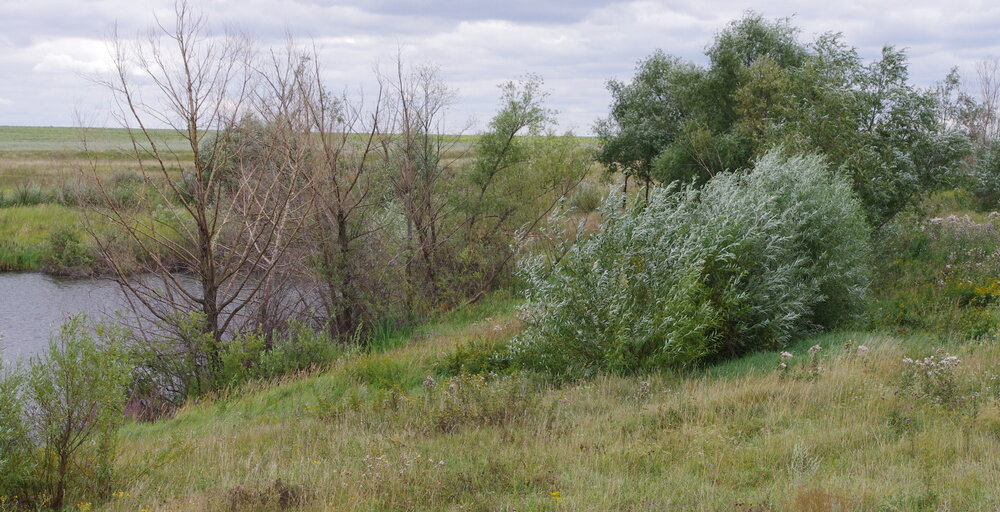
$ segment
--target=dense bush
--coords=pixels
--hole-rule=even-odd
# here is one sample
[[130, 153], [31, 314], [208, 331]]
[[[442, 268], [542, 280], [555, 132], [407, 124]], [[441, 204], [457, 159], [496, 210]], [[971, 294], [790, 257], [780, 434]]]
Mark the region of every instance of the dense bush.
[[346, 351], [344, 345], [333, 343], [327, 334], [298, 323], [292, 323], [287, 333], [267, 339], [263, 334], [257, 333], [242, 334], [227, 343], [221, 354], [222, 368], [218, 375], [220, 386], [235, 386], [249, 381], [270, 379], [329, 363], [344, 355]]
[[48, 507], [61, 510], [70, 497], [91, 499], [108, 497], [112, 483], [117, 429], [121, 423], [129, 368], [120, 349], [120, 331], [103, 326], [91, 327], [81, 315], [69, 320], [52, 340], [47, 351], [31, 359], [23, 371], [0, 373], [0, 495], [10, 497], [15, 507], [37, 509]]
[[90, 249], [84, 244], [79, 233], [76, 229], [64, 226], [56, 228], [48, 234], [48, 240], [49, 251], [46, 256], [46, 270], [52, 273], [63, 275], [85, 275], [90, 272], [93, 259]]
[[603, 230], [572, 250], [552, 273], [546, 272], [544, 262], [537, 260], [526, 265], [525, 277], [530, 285], [525, 310], [528, 323], [525, 332], [514, 342], [517, 360], [527, 367], [569, 376], [581, 376], [597, 371], [628, 372], [666, 366], [685, 366], [758, 348], [777, 348], [804, 332], [837, 324], [855, 315], [866, 289], [869, 234], [863, 212], [847, 183], [826, 172], [820, 157], [785, 157], [774, 150], [761, 158], [749, 175], [721, 175], [709, 181], [702, 190], [669, 188], [658, 189], [647, 203], [636, 203], [625, 214], [612, 211], [621, 200], [613, 198], [603, 206], [608, 219]]

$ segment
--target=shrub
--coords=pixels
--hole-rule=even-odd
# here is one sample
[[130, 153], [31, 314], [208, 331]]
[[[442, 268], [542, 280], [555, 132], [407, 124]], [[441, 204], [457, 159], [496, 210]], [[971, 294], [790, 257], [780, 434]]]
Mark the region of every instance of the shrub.
[[493, 373], [501, 374], [507, 371], [511, 364], [511, 356], [509, 348], [506, 344], [478, 340], [461, 344], [446, 355], [436, 368], [437, 374], [452, 376], [462, 374], [476, 374], [483, 375]]
[[119, 335], [107, 327], [97, 326], [97, 335], [107, 341], [105, 345], [99, 345], [83, 316], [76, 316], [62, 326], [43, 357], [32, 359], [29, 365], [27, 384], [34, 410], [32, 414], [34, 432], [42, 444], [43, 462], [50, 477], [45, 480], [51, 483], [52, 508], [61, 508], [68, 485], [73, 481], [75, 468], [87, 468], [87, 478], [75, 482], [105, 494], [110, 491], [116, 431], [123, 419], [122, 411], [125, 403], [125, 388], [131, 373], [120, 348]]
[[593, 183], [588, 182], [584, 182], [577, 187], [570, 199], [570, 206], [582, 213], [590, 213], [597, 210], [601, 205], [604, 199], [605, 194], [599, 186]]
[[249, 381], [271, 379], [332, 362], [345, 354], [344, 345], [335, 343], [325, 333], [312, 329], [305, 325], [292, 322], [287, 333], [276, 335], [269, 341], [261, 333], [248, 333], [239, 335], [225, 344], [221, 355], [222, 367], [218, 379], [222, 386], [235, 386]]
[[49, 250], [46, 263], [49, 271], [60, 274], [78, 275], [88, 273], [93, 261], [89, 248], [82, 243], [79, 233], [74, 228], [65, 226], [57, 228], [50, 232], [48, 239]]
[[33, 448], [29, 436], [23, 403], [23, 374], [15, 369], [4, 368], [4, 361], [0, 357], [0, 496], [22, 496], [35, 494], [31, 489], [36, 482], [32, 481], [35, 464], [33, 456]]
[[16, 496], [14, 505], [36, 509], [47, 507], [61, 510], [69, 495], [76, 497], [107, 494], [110, 489], [115, 451], [115, 436], [122, 419], [126, 383], [130, 372], [120, 350], [119, 332], [100, 325], [92, 330], [82, 315], [70, 319], [50, 342], [48, 351], [30, 360], [25, 372], [4, 372], [0, 366], [0, 496]]
[[38, 184], [32, 183], [21, 184], [16, 187], [11, 197], [7, 199], [8, 205], [17, 206], [31, 206], [50, 202], [53, 198], [42, 191], [41, 187]]
[[710, 180], [703, 189], [667, 187], [656, 191], [647, 203], [636, 203], [625, 213], [613, 211], [622, 198], [610, 198], [603, 207], [608, 220], [603, 230], [574, 248], [553, 272], [546, 272], [543, 261], [528, 262], [523, 273], [529, 285], [525, 310], [527, 329], [513, 344], [519, 364], [565, 376], [585, 376], [595, 371], [630, 372], [666, 366], [685, 366], [754, 349], [782, 347], [797, 335], [821, 327], [830, 327], [855, 316], [866, 289], [869, 234], [860, 205], [844, 181], [826, 172], [821, 158], [811, 156], [786, 158], [774, 150], [761, 158], [749, 175], [726, 174]]
[[114, 172], [110, 178], [111, 183], [115, 185], [134, 185], [144, 183], [144, 177], [135, 171], [127, 170], [119, 170]]

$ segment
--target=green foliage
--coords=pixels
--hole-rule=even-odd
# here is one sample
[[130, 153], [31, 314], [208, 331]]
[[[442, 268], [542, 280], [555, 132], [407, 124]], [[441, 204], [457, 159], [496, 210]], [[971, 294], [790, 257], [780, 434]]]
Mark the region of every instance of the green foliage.
[[569, 201], [569, 205], [579, 213], [590, 213], [596, 211], [604, 201], [606, 195], [600, 186], [591, 182], [585, 182], [580, 184], [574, 192]]
[[481, 341], [468, 342], [458, 346], [444, 356], [436, 368], [438, 374], [451, 376], [463, 374], [470, 374], [485, 375], [493, 373], [500, 374], [507, 372], [511, 367], [513, 361], [509, 346], [504, 343]]
[[416, 387], [419, 383], [421, 377], [417, 370], [389, 356], [383, 355], [367, 355], [357, 360], [347, 367], [347, 373], [351, 379], [358, 383], [373, 387], [378, 390], [401, 393]]
[[23, 390], [26, 423], [38, 447], [33, 452], [40, 482], [52, 508], [62, 509], [68, 493], [86, 494], [98, 497], [109, 495], [112, 481], [117, 429], [123, 420], [122, 411], [125, 400], [125, 387], [130, 377], [130, 369], [121, 350], [121, 331], [105, 326], [97, 326], [94, 333], [82, 315], [70, 319], [50, 342], [48, 351], [30, 360], [26, 371]]
[[927, 219], [907, 216], [900, 218], [885, 228], [878, 254], [881, 263], [875, 287], [878, 291], [869, 315], [872, 326], [903, 332], [923, 331], [966, 339], [995, 338], [1000, 332], [1000, 232], [996, 219], [975, 220], [969, 216], [949, 215]]
[[981, 209], [995, 210], [1000, 209], [1000, 141], [992, 141], [977, 148], [974, 156], [975, 164], [968, 168], [965, 185], [979, 201]]
[[33, 480], [36, 461], [33, 445], [29, 436], [29, 431], [24, 408], [24, 400], [23, 373], [16, 368], [5, 367], [4, 359], [0, 358], [0, 496], [34, 495], [38, 484]]
[[36, 248], [23, 246], [15, 241], [9, 240], [0, 240], [0, 272], [31, 270], [36, 269], [40, 266], [41, 256], [39, 252]]
[[345, 355], [346, 351], [343, 345], [335, 343], [326, 333], [312, 329], [303, 324], [293, 323], [289, 328], [287, 333], [277, 334], [268, 339], [261, 333], [248, 333], [239, 335], [225, 344], [221, 356], [221, 368], [217, 378], [220, 387], [232, 387], [246, 382], [271, 379], [316, 367], [330, 363]]
[[53, 202], [56, 198], [42, 190], [41, 186], [35, 183], [23, 183], [17, 185], [13, 191], [9, 194], [0, 193], [0, 207], [27, 206], [33, 206]]
[[604, 143], [598, 159], [614, 170], [668, 182], [702, 183], [718, 173], [750, 168], [756, 158], [778, 144], [802, 152], [823, 153], [834, 170], [848, 178], [862, 202], [870, 222], [879, 225], [917, 202], [922, 196], [952, 182], [969, 147], [964, 135], [946, 125], [940, 114], [941, 104], [938, 93], [918, 89], [909, 84], [905, 52], [887, 45], [878, 60], [867, 64], [835, 34], [824, 34], [808, 45], [797, 40], [797, 30], [785, 19], [770, 21], [752, 12], [722, 30], [707, 52], [711, 65], [703, 69], [658, 51], [640, 63], [632, 83], [611, 82], [612, 102], [609, 119], [598, 124], [597, 131]]
[[609, 119], [598, 121], [595, 130], [603, 142], [597, 159], [609, 167], [610, 172], [619, 172], [645, 180], [653, 178], [654, 159], [684, 130], [685, 116], [689, 107], [697, 98], [697, 87], [704, 79], [704, 71], [675, 57], [658, 51], [638, 64], [636, 75], [630, 84], [612, 80], [607, 84], [613, 98]]
[[528, 367], [570, 377], [585, 376], [595, 371], [632, 372], [668, 366], [688, 366], [707, 360], [744, 353], [749, 350], [782, 347], [797, 336], [816, 328], [835, 326], [855, 315], [868, 283], [868, 229], [856, 199], [843, 180], [828, 174], [820, 157], [783, 157], [774, 151], [764, 156], [750, 175], [725, 174], [709, 181], [703, 189], [663, 189], [656, 191], [648, 204], [640, 203], [624, 214], [612, 211], [619, 198], [605, 204], [606, 228], [573, 249], [551, 274], [539, 259], [527, 267], [525, 278], [530, 285], [525, 310], [529, 325], [514, 345], [516, 361]]
[[46, 265], [48, 271], [59, 274], [84, 275], [89, 273], [93, 260], [90, 249], [82, 242], [78, 230], [68, 227], [58, 227], [49, 232], [48, 241], [49, 250], [46, 255]]
[[544, 106], [545, 95], [540, 77], [530, 75], [521, 80], [501, 85], [500, 106], [487, 131], [477, 139], [474, 150], [476, 159], [449, 191], [449, 200], [459, 214], [453, 222], [458, 223], [458, 242], [446, 251], [454, 258], [444, 268], [452, 267], [446, 289], [457, 295], [450, 302], [481, 294], [503, 282], [510, 275], [515, 257], [512, 247], [524, 233], [536, 229], [545, 218], [554, 204], [572, 192], [585, 176], [592, 157], [571, 134], [557, 135], [549, 131], [554, 113]]

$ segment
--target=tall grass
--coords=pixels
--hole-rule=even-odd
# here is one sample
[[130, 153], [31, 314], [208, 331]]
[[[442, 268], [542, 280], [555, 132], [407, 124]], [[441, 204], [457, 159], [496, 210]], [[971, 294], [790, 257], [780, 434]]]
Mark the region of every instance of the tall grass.
[[[949, 348], [962, 361], [953, 377], [958, 396], [982, 396], [975, 409], [942, 405], [904, 382], [904, 357], [918, 358], [934, 353], [923, 338], [907, 339], [846, 333], [805, 340], [791, 348], [790, 370], [778, 372], [779, 352], [762, 353], [728, 363], [720, 374], [699, 371], [619, 377], [604, 377], [557, 389], [521, 376], [428, 377], [442, 348], [463, 340], [491, 338], [495, 325], [512, 321], [506, 316], [469, 324], [436, 325], [436, 334], [384, 355], [347, 360], [320, 375], [309, 375], [240, 398], [190, 406], [169, 422], [130, 426], [123, 430], [119, 470], [139, 475], [121, 482], [122, 496], [107, 503], [106, 510], [278, 510], [282, 494], [300, 497], [286, 510], [769, 510], [974, 510], [991, 508], [999, 497], [992, 484], [1000, 475], [994, 461], [1000, 453], [1000, 414], [995, 389], [977, 384], [990, 381], [992, 361], [1000, 355], [1000, 348], [982, 345]], [[814, 361], [806, 349], [820, 344]]]

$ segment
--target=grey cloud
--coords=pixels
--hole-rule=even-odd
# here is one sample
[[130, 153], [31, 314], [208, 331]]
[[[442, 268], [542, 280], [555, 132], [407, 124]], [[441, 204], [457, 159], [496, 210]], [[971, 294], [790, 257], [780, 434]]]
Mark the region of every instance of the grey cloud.
[[[522, 0], [495, 1], [491, 0], [410, 0], [396, 1], [390, 0], [375, 0], [364, 3], [364, 10], [384, 15], [407, 16], [456, 20], [502, 20], [533, 24], [563, 24], [576, 22], [584, 18], [592, 9], [617, 3], [609, 0], [580, 0], [565, 2]], [[314, 0], [313, 3], [325, 5], [332, 4], [350, 4], [355, 3], [345, 0], [335, 0], [331, 1]]]
[[[266, 44], [277, 44], [287, 33], [317, 41], [332, 87], [356, 90], [373, 86], [372, 70], [377, 61], [386, 66], [400, 48], [407, 61], [440, 64], [443, 76], [461, 92], [460, 102], [450, 116], [458, 127], [475, 117], [482, 127], [496, 108], [498, 83], [530, 71], [543, 75], [551, 92], [550, 105], [561, 111], [561, 126], [585, 133], [606, 112], [608, 96], [603, 84], [610, 78], [628, 79], [637, 61], [658, 49], [704, 64], [704, 50], [717, 31], [746, 10], [745, 0], [716, 0], [709, 6], [700, 0], [640, 1], [583, 0], [579, 1], [512, 0], [507, 2], [407, 0], [201, 0], [198, 4], [214, 27], [237, 26]], [[106, 92], [91, 86], [76, 72], [101, 69], [95, 46], [115, 22], [126, 36], [151, 25], [153, 11], [169, 16], [172, 0], [131, 1], [127, 0], [33, 0], [29, 2], [0, 1], [0, 99], [0, 124], [68, 124], [77, 103], [97, 112], [107, 108]], [[857, 47], [864, 58], [876, 58], [883, 43], [909, 48], [913, 81], [926, 86], [939, 79], [955, 64], [969, 71], [975, 60], [1000, 53], [1000, 5], [978, 0], [962, 0], [949, 4], [920, 0], [871, 3], [774, 0], [754, 7], [766, 17], [791, 17], [806, 41], [825, 31], [843, 32], [846, 42]]]

